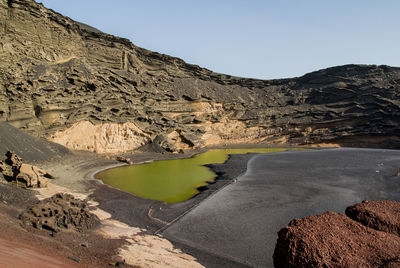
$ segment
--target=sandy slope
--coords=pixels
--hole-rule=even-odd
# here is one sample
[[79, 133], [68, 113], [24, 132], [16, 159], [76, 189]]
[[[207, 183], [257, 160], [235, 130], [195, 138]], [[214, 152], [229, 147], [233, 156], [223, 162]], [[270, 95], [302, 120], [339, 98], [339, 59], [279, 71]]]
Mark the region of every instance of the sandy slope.
[[43, 249], [26, 244], [19, 241], [11, 241], [7, 239], [0, 238], [0, 267], [21, 268], [29, 267], [34, 268], [38, 267], [43, 268], [51, 268], [56, 267], [65, 268], [77, 266], [78, 265], [71, 261], [67, 261], [59, 256], [55, 254], [51, 254]]

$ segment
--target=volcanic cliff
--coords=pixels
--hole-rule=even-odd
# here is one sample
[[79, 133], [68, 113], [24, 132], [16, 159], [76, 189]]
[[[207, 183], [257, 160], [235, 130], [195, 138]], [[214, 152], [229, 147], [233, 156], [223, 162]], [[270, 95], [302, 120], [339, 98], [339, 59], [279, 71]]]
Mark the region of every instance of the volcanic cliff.
[[198, 66], [185, 63], [180, 59], [139, 48], [126, 39], [103, 33], [48, 9], [32, 0], [0, 0], [0, 121], [6, 121], [32, 135], [45, 137], [74, 149], [82, 149], [100, 152], [115, 152], [135, 149], [152, 141], [171, 151], [215, 144], [246, 143], [279, 143], [300, 144], [329, 143], [362, 145], [374, 143], [388, 147], [400, 148], [400, 68], [384, 66], [348, 65], [330, 68], [310, 73], [298, 78], [275, 80], [262, 80], [242, 78], [216, 73]]

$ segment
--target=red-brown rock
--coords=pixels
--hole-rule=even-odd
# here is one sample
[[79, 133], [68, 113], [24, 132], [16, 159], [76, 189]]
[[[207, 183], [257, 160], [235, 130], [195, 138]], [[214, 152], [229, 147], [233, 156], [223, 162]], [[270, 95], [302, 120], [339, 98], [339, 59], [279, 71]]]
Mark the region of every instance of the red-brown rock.
[[354, 220], [359, 222], [366, 226], [370, 227], [374, 229], [394, 234], [400, 236], [400, 202], [389, 200], [381, 200], [377, 201], [366, 201], [348, 207], [345, 212], [347, 216]]
[[317, 216], [311, 216], [306, 218], [293, 220], [285, 227], [278, 232], [278, 239], [273, 258], [275, 267], [400, 267], [400, 237], [392, 234], [374, 230], [359, 223], [342, 214], [331, 212], [327, 212]]

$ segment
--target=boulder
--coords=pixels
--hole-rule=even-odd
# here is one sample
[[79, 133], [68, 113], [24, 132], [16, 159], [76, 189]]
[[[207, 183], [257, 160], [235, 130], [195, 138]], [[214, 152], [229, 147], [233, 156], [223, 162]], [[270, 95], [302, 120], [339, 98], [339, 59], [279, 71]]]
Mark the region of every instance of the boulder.
[[355, 221], [343, 214], [332, 212], [327, 212], [320, 215], [297, 219], [292, 220], [289, 224], [278, 232], [278, 238], [277, 243], [273, 257], [275, 267], [400, 267], [400, 238], [396, 235], [375, 230]]
[[117, 161], [128, 164], [128, 165], [132, 165], [133, 163], [133, 161], [128, 157], [121, 156], [117, 156], [116, 159]]
[[5, 162], [1, 161], [0, 162], [0, 171], [6, 179], [11, 178], [13, 177], [13, 173], [12, 166], [6, 164]]
[[183, 142], [189, 145], [190, 147], [195, 148], [201, 147], [204, 145], [204, 141], [200, 138], [194, 134], [187, 131], [182, 131], [179, 133], [182, 141]]
[[5, 161], [6, 164], [13, 167], [13, 170], [16, 170], [20, 168], [22, 164], [22, 158], [17, 155], [13, 152], [11, 151], [7, 151], [7, 153], [5, 154], [7, 158]]
[[73, 196], [68, 194], [59, 193], [47, 199], [40, 201], [39, 203], [20, 214], [19, 218], [25, 226], [32, 226], [35, 228], [47, 230], [54, 233], [58, 232], [62, 229], [68, 229], [73, 231], [84, 232], [89, 230], [101, 223], [98, 217], [90, 212], [89, 209], [84, 201], [74, 198]]
[[345, 212], [347, 216], [354, 220], [359, 222], [368, 227], [385, 232], [394, 234], [400, 237], [400, 202], [389, 200], [380, 200], [378, 201], [365, 201], [348, 207]]
[[157, 146], [158, 146], [168, 152], [173, 152], [177, 151], [177, 148], [174, 146], [173, 142], [171, 142], [167, 136], [168, 135], [158, 135], [154, 138], [153, 143]]
[[23, 163], [18, 171], [18, 172], [15, 177], [17, 184], [22, 183], [27, 187], [46, 187], [48, 183], [48, 179], [53, 178], [53, 176], [47, 172], [35, 166], [28, 164]]
[[6, 152], [7, 159], [4, 161], [0, 161], [0, 171], [3, 175], [6, 180], [10, 182], [15, 182], [17, 186], [30, 187], [46, 187], [48, 183], [48, 179], [52, 179], [55, 178], [51, 174], [44, 170], [32, 165], [23, 163], [21, 157], [10, 151]]

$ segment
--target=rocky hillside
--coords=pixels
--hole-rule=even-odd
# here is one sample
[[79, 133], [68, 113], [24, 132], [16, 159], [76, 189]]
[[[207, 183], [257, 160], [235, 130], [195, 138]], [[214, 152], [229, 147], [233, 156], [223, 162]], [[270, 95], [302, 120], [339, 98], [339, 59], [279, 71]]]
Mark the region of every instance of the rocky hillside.
[[[400, 147], [400, 67], [348, 65], [317, 71], [298, 78], [267, 81], [235, 77], [216, 73], [173, 57], [153, 52], [137, 47], [128, 40], [103, 33], [81, 24], [48, 9], [32, 0], [0, 0], [0, 121], [5, 121], [31, 134], [48, 138], [74, 149], [83, 149], [101, 152], [113, 152], [135, 148], [153, 141], [170, 151], [214, 144], [245, 143], [280, 143], [303, 144], [320, 143], [357, 144], [374, 143], [388, 147]], [[69, 137], [78, 135], [82, 138], [75, 142]], [[96, 134], [86, 136], [81, 134], [90, 130]]]

